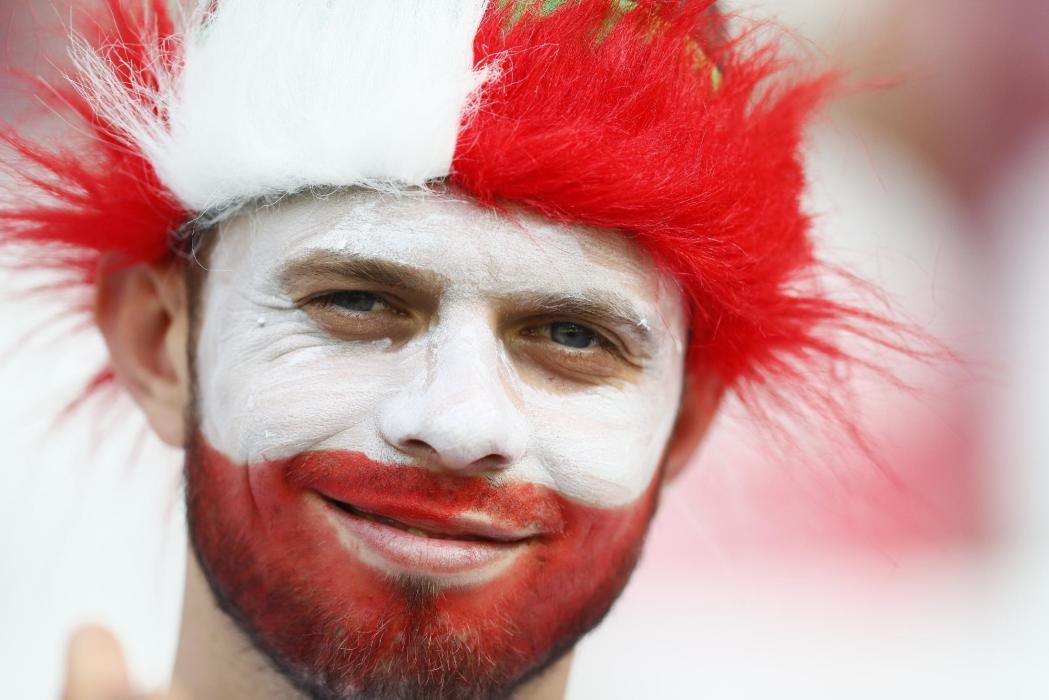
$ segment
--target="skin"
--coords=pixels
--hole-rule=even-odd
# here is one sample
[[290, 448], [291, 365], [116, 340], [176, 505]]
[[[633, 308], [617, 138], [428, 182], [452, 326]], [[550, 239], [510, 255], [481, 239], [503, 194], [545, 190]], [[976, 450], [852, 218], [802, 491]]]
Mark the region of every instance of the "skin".
[[[663, 483], [681, 470], [704, 435], [721, 393], [715, 381], [697, 376], [686, 382], [682, 360], [687, 334], [684, 309], [674, 284], [628, 241], [608, 232], [556, 225], [523, 214], [497, 215], [450, 196], [393, 198], [344, 192], [322, 199], [296, 198], [279, 207], [243, 213], [224, 225], [212, 249], [200, 291], [197, 333], [192, 333], [185, 271], [178, 265], [138, 266], [102, 274], [96, 314], [118, 373], [161, 438], [176, 447], [203, 441], [230, 464], [223, 473], [263, 485], [268, 466], [307, 454], [355, 454], [399, 480], [416, 468], [459, 484], [478, 477], [506, 492], [525, 488], [587, 513], [603, 513], [619, 522], [645, 522]], [[175, 680], [192, 697], [300, 697], [218, 608], [199, 566], [191, 559]], [[523, 545], [504, 567], [447, 576], [425, 574], [444, 606], [449, 599], [483, 619], [485, 592], [519, 579], [541, 588], [544, 578], [524, 579], [537, 552], [574, 559], [571, 536]], [[86, 649], [105, 644], [97, 634], [73, 644], [67, 698], [131, 697], [120, 683], [91, 695], [83, 672]], [[516, 692], [519, 698], [562, 698], [571, 655]], [[391, 565], [350, 543], [343, 553], [348, 572], [380, 572]], [[193, 393], [190, 354], [195, 357], [197, 422], [183, 420]], [[295, 516], [326, 538], [329, 525], [303, 510]], [[236, 512], [236, 502], [226, 494], [209, 511]], [[120, 668], [119, 654], [99, 654], [99, 667]], [[358, 609], [360, 601], [339, 597], [337, 609]], [[245, 546], [264, 559], [266, 546], [249, 541]], [[304, 502], [296, 497], [277, 510], [285, 514]], [[265, 607], [253, 612], [255, 621], [265, 620]]]

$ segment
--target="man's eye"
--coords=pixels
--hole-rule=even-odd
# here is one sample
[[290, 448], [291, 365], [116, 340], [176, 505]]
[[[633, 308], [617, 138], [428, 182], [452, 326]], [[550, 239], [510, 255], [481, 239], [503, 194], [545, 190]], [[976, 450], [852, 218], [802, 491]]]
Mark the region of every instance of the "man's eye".
[[614, 334], [606, 333], [603, 329], [564, 320], [553, 321], [541, 319], [531, 319], [531, 324], [523, 327], [513, 341], [512, 347], [523, 361], [539, 369], [541, 374], [535, 375], [543, 381], [560, 380], [577, 383], [590, 384], [610, 381], [618, 377], [626, 377], [636, 367], [621, 350]]
[[399, 341], [411, 336], [416, 326], [416, 318], [410, 311], [402, 308], [396, 299], [388, 299], [385, 294], [361, 290], [339, 290], [314, 295], [299, 304], [317, 326], [334, 338], [351, 341], [368, 341], [387, 338]]
[[556, 322], [549, 325], [549, 336], [554, 342], [564, 346], [576, 349], [582, 349], [589, 348], [599, 340], [594, 332], [583, 326], [568, 322]]
[[319, 300], [323, 303], [353, 312], [360, 313], [379, 311], [389, 307], [382, 298], [375, 294], [363, 291], [340, 291], [325, 295]]

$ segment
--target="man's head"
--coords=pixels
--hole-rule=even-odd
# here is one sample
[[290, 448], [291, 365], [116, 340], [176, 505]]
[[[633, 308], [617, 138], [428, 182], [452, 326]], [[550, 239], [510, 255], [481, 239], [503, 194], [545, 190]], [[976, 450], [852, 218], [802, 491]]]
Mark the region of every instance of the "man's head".
[[461, 697], [504, 692], [566, 652], [606, 612], [632, 570], [667, 471], [679, 470], [700, 439], [720, 393], [710, 377], [685, 376], [688, 318], [679, 287], [635, 244], [615, 232], [554, 224], [523, 212], [492, 213], [455, 194], [388, 195], [356, 190], [322, 197], [306, 196], [243, 212], [211, 232], [205, 255], [184, 273], [156, 268], [126, 269], [101, 286], [99, 319], [120, 378], [130, 387], [159, 434], [186, 451], [191, 542], [220, 603], [285, 673], [323, 697], [360, 691], [407, 697]]
[[[160, 1], [106, 0], [113, 26], [91, 25], [72, 50], [71, 83], [41, 90], [93, 137], [68, 151], [54, 151], [14, 132], [2, 132], [23, 197], [0, 208], [0, 241], [38, 245], [39, 261], [92, 286], [97, 320], [110, 345], [114, 375], [133, 393], [162, 439], [186, 448], [192, 540], [219, 602], [281, 667], [319, 695], [362, 686], [436, 695], [505, 689], [553, 659], [599, 619], [626, 580], [664, 481], [684, 465], [706, 428], [723, 386], [751, 399], [763, 387], [787, 405], [846, 354], [822, 332], [829, 325], [862, 332], [873, 316], [836, 304], [817, 287], [800, 285], [818, 268], [800, 198], [805, 181], [798, 150], [803, 125], [827, 81], [778, 82], [775, 47], [729, 40], [710, 0], [465, 0], [451, 4], [426, 0], [202, 0], [184, 27], [175, 27]], [[175, 256], [186, 228], [215, 222], [198, 267]], [[817, 393], [818, 407], [834, 414], [834, 398]]]

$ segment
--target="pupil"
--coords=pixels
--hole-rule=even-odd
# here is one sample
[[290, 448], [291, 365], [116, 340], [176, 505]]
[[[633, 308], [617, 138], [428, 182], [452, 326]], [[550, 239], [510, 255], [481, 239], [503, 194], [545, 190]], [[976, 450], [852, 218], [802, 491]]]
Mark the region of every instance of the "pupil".
[[342, 308], [352, 311], [366, 312], [374, 310], [379, 300], [375, 295], [367, 292], [356, 291], [336, 292], [332, 297], [331, 302]]
[[578, 348], [584, 348], [589, 347], [594, 339], [594, 334], [584, 327], [571, 323], [561, 322], [551, 324], [550, 329], [550, 335], [551, 339], [558, 343], [569, 347]]

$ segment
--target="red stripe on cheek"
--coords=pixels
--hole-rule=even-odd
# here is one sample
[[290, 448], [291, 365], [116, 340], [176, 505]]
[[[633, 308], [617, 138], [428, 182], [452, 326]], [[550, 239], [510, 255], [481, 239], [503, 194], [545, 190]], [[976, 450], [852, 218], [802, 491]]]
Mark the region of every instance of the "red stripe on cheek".
[[[655, 482], [638, 501], [624, 508], [602, 509], [576, 503], [545, 487], [531, 484], [494, 487], [480, 477], [462, 477], [410, 467], [375, 464], [359, 453], [315, 453], [249, 466], [234, 463], [198, 437], [187, 458], [191, 538], [213, 587], [284, 668], [319, 679], [329, 688], [358, 691], [391, 682], [414, 682], [418, 688], [459, 677], [501, 688], [561, 652], [601, 618], [627, 581], [655, 505]], [[514, 545], [517, 555], [505, 570], [474, 586], [447, 588], [423, 576], [397, 576], [369, 566], [340, 537], [339, 528], [316, 492], [376, 511], [414, 519], [454, 518], [463, 513], [481, 513], [506, 526], [542, 528], [544, 534]]]

